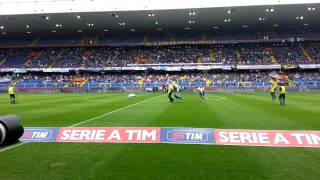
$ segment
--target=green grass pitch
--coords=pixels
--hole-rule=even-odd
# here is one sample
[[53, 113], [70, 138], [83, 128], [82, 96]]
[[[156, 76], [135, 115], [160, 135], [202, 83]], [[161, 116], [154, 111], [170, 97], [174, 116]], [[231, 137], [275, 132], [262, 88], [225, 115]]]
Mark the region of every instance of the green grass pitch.
[[[190, 179], [194, 180], [205, 179], [320, 179], [320, 148], [292, 148], [228, 146], [206, 145], [142, 144], [54, 143], [27, 143], [0, 153], [0, 180], [21, 179], [25, 180], [44, 179], [133, 179], [141, 180], [158, 179]], [[268, 93], [244, 93], [240, 94], [208, 93], [209, 100], [204, 102], [194, 93], [182, 93], [184, 100], [173, 104], [168, 103], [167, 95], [155, 94], [137, 94], [136, 98], [127, 98], [127, 94], [120, 93], [116, 94], [109, 94], [18, 94], [18, 104], [14, 105], [9, 104], [8, 96], [4, 94], [0, 95], [0, 115], [13, 114], [20, 116], [25, 127], [67, 127], [118, 109], [123, 108], [116, 112], [79, 125], [83, 127], [187, 127], [280, 130], [320, 130], [320, 94], [287, 93], [287, 106], [282, 107], [277, 104], [273, 104]], [[122, 107], [133, 105], [127, 108]]]

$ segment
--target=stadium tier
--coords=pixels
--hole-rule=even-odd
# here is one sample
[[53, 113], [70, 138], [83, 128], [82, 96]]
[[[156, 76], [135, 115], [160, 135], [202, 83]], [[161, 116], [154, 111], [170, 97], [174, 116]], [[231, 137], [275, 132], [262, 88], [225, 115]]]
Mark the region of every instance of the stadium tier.
[[319, 53], [320, 43], [298, 43], [260, 44], [241, 44], [235, 45], [231, 44], [219, 45], [186, 45], [164, 46], [140, 47], [76, 47], [62, 48], [4, 49], [0, 50], [0, 67], [4, 68], [88, 68], [121, 67], [126, 66], [129, 64], [167, 64], [190, 63], [217, 63], [227, 65], [269, 65], [273, 64], [288, 65], [311, 64], [319, 63]]
[[232, 31], [228, 32], [217, 30], [218, 31], [200, 32], [169, 32], [145, 33], [141, 32], [117, 33], [110, 33], [106, 32], [102, 34], [94, 35], [86, 35], [88, 36], [70, 34], [68, 35], [41, 35], [37, 36], [33, 35], [26, 36], [0, 37], [0, 47], [22, 47], [29, 46], [27, 47], [56, 46], [133, 46], [143, 46], [166, 45], [193, 44], [221, 44], [236, 43], [253, 42], [251, 43], [267, 42], [272, 43], [289, 42], [318, 41], [320, 38], [320, 33], [316, 30], [297, 30], [279, 31], [275, 30], [269, 31]]

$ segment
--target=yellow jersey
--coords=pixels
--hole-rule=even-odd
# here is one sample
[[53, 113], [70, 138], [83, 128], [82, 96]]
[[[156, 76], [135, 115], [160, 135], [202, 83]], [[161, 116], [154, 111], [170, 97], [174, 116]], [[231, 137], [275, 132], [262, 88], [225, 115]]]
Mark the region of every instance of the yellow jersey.
[[172, 93], [174, 89], [173, 90], [173, 86], [174, 85], [170, 84], [168, 86], [168, 93]]
[[9, 87], [8, 90], [8, 94], [15, 94], [14, 87]]
[[275, 92], [276, 87], [275, 86], [271, 86], [270, 88], [270, 92], [273, 93]]
[[286, 89], [285, 86], [280, 86], [280, 90], [279, 88], [280, 94], [285, 94], [286, 93]]

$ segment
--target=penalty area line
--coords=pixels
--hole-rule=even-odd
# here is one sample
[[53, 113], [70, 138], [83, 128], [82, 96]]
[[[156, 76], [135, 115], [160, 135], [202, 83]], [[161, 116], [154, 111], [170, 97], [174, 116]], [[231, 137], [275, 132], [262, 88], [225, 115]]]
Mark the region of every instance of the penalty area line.
[[[157, 96], [141, 101], [138, 102], [121, 108], [114, 110], [110, 112], [108, 112], [99, 116], [94, 117], [78, 123], [68, 126], [69, 127], [73, 127], [93, 121], [100, 118], [105, 117], [109, 115], [125, 109], [138, 105], [142, 103], [147, 102], [153, 99], [157, 98], [161, 96], [163, 96], [163, 94], [158, 96]], [[0, 149], [0, 152], [2, 152], [19, 147], [28, 143], [30, 142], [21, 142], [23, 143], [19, 143], [11, 146], [5, 147], [7, 148]]]

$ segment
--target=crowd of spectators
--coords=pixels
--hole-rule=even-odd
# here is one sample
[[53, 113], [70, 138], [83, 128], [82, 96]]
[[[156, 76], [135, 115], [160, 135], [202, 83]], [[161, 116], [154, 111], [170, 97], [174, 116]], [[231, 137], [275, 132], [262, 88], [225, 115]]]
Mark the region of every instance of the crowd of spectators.
[[[51, 83], [55, 84], [74, 83], [76, 78], [77, 83], [85, 82], [88, 83], [130, 83], [147, 82], [151, 83], [156, 82], [166, 82], [169, 80], [173, 80], [181, 82], [204, 82], [208, 80], [212, 82], [249, 82], [247, 81], [256, 82], [269, 82], [275, 74], [280, 74], [277, 72], [273, 72], [262, 72], [216, 72], [210, 72], [204, 73], [200, 72], [178, 73], [172, 73], [168, 74], [164, 73], [138, 73], [126, 74], [122, 73], [108, 74], [86, 74], [78, 75], [56, 74], [41, 74], [37, 75], [33, 74], [19, 74], [0, 76], [0, 80], [7, 79], [15, 82], [26, 83]], [[320, 81], [320, 72], [296, 72], [287, 74], [290, 80], [299, 81]]]
[[[202, 46], [198, 45], [170, 46], [138, 47], [125, 47], [119, 48], [103, 47], [87, 48], [83, 47], [67, 48], [22, 49], [16, 49], [0, 50], [0, 67], [3, 68], [76, 68], [96, 68], [126, 66], [129, 64], [159, 64], [190, 63], [217, 63], [231, 65], [257, 65], [255, 64], [263, 65], [276, 63], [281, 64], [310, 64], [312, 60], [319, 63], [320, 59], [320, 44], [307, 44], [303, 45], [299, 44], [293, 45], [276, 44], [270, 45], [248, 44], [246, 45], [220, 45], [214, 46], [210, 45]], [[309, 57], [305, 54], [307, 53]]]
[[302, 51], [300, 46], [281, 46], [273, 48], [274, 49], [274, 53], [276, 57], [277, 61], [277, 63], [282, 64], [310, 64], [310, 63], [304, 55]]
[[271, 56], [272, 52], [271, 48], [257, 47], [253, 47], [249, 48], [245, 47], [246, 48], [240, 48], [239, 52], [241, 56], [241, 58], [239, 64], [243, 65], [258, 64], [262, 65], [265, 64], [270, 64], [272, 63]]
[[290, 79], [297, 81], [320, 81], [320, 72], [301, 72], [299, 73], [293, 73], [289, 75]]
[[315, 62], [316, 63], [320, 64], [320, 46], [318, 44], [314, 43], [310, 44], [310, 45], [306, 47], [306, 50], [313, 59]]

